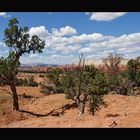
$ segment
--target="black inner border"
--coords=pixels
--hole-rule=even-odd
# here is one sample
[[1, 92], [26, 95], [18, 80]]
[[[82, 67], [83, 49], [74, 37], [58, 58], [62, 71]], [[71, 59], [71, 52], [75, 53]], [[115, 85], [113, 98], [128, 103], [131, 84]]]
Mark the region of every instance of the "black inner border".
[[63, 12], [63, 11], [67, 12], [76, 11], [74, 12], [89, 11], [89, 12], [93, 11], [97, 12], [95, 11], [101, 12], [106, 11], [110, 12], [125, 11], [140, 11], [140, 0], [0, 0], [0, 11], [14, 11], [12, 12], [18, 11], [22, 12], [29, 11], [27, 12], [34, 11], [38, 12], [37, 11], [43, 12], [52, 11], [50, 12], [58, 11]]

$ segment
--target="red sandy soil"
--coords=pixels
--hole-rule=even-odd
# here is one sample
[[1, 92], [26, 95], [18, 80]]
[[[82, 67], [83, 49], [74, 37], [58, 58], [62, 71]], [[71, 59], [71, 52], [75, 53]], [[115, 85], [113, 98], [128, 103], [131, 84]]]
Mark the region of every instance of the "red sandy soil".
[[110, 94], [105, 96], [104, 98], [107, 104], [107, 107], [102, 107], [101, 110], [96, 112], [94, 116], [93, 116], [88, 112], [86, 107], [85, 114], [79, 117], [77, 108], [73, 108], [65, 110], [60, 109], [67, 104], [72, 104], [73, 102], [72, 100], [68, 100], [64, 98], [64, 94], [58, 94], [46, 96], [40, 93], [40, 88], [30, 87], [17, 87], [18, 93], [20, 94], [25, 93], [28, 95], [32, 95], [32, 96], [36, 95], [36, 99], [35, 97], [28, 99], [22, 98], [24, 97], [19, 97], [20, 107], [21, 110], [24, 110], [29, 111], [35, 114], [45, 115], [54, 110], [54, 111], [47, 116], [40, 117], [27, 113], [12, 111], [12, 101], [10, 95], [6, 92], [10, 89], [7, 87], [0, 87], [0, 127], [4, 128], [11, 127], [21, 128], [26, 127], [30, 128], [33, 127], [61, 128], [74, 127], [78, 128], [85, 127], [83, 128], [90, 127], [103, 127], [107, 128], [112, 127], [130, 127], [128, 128], [140, 127], [140, 97], [133, 96], [113, 95]]

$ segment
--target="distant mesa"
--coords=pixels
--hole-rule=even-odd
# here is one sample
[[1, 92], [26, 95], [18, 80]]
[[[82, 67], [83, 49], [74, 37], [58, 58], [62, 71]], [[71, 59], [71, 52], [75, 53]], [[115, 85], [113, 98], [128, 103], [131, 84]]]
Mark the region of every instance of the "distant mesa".
[[[70, 65], [72, 64], [50, 64], [36, 63], [30, 63], [26, 64], [21, 64], [20, 68], [21, 67], [56, 67], [61, 66]], [[86, 65], [91, 65], [92, 64], [96, 65], [103, 64], [102, 59], [98, 59], [94, 60], [87, 59], [85, 62]], [[128, 59], [124, 59], [124, 60], [120, 63], [125, 65], [126, 63], [127, 65]]]
[[56, 67], [60, 65], [55, 64], [42, 64], [34, 63], [30, 63], [28, 64], [21, 64], [20, 68], [21, 67]]

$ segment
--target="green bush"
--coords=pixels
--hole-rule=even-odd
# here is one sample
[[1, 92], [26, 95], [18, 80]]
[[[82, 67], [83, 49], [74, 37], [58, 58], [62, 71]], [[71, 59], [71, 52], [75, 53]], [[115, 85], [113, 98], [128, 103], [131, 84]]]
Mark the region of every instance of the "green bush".
[[84, 67], [81, 71], [74, 71], [68, 72], [63, 75], [60, 80], [64, 90], [66, 96], [65, 97], [65, 98], [75, 100], [78, 106], [78, 109], [82, 112], [84, 113], [84, 105], [88, 100], [89, 104], [89, 111], [93, 113], [94, 115], [94, 111], [99, 110], [101, 105], [105, 105], [105, 103], [103, 100], [103, 95], [107, 93], [107, 85], [104, 74], [102, 73], [92, 65], [88, 66], [89, 65], [85, 66]]
[[54, 87], [52, 86], [47, 86], [42, 84], [40, 92], [46, 95], [54, 94], [55, 92], [54, 91]]
[[38, 83], [34, 81], [34, 77], [33, 76], [29, 78], [28, 82], [29, 86], [36, 87], [38, 86]]
[[28, 79], [26, 78], [23, 79], [21, 78], [16, 79], [16, 84], [15, 82], [16, 86], [28, 86], [37, 87], [38, 85], [38, 83], [34, 81], [34, 78], [32, 77]]
[[44, 78], [46, 76], [42, 74], [39, 75], [40, 78]]
[[43, 85], [41, 86], [42, 92], [48, 94], [49, 92], [52, 93], [62, 93], [63, 92], [63, 88], [61, 82], [60, 81], [61, 75], [62, 77], [63, 71], [61, 69], [57, 68], [56, 68], [52, 70], [48, 72], [47, 71], [46, 77], [48, 78], [50, 85], [45, 85], [47, 86]]
[[28, 95], [25, 94], [27, 93], [24, 93], [20, 95], [19, 96], [26, 99], [29, 98], [34, 98], [32, 96]]

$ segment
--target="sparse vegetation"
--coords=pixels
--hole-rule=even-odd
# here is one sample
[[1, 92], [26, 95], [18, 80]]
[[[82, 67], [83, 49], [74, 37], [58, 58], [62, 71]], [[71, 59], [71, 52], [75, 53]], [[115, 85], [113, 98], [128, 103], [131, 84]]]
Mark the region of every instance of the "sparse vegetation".
[[48, 94], [55, 93], [63, 93], [64, 91], [63, 92], [63, 87], [60, 81], [61, 75], [62, 77], [63, 71], [61, 69], [57, 68], [54, 69], [50, 71], [46, 74], [46, 78], [50, 81], [49, 82], [47, 85], [43, 85], [41, 86], [42, 88], [41, 92]]
[[[140, 84], [139, 83], [139, 78], [140, 74], [138, 70], [139, 67], [138, 58], [132, 64], [132, 60], [129, 61], [127, 65], [127, 69], [122, 71], [120, 68], [121, 61], [123, 60], [123, 57], [117, 54], [113, 55], [114, 54], [109, 54], [106, 58], [102, 59], [106, 67], [106, 71], [101, 71], [103, 70], [98, 69], [93, 65], [85, 65], [83, 54], [82, 53], [79, 59], [79, 63], [77, 69], [73, 69], [69, 71], [63, 71], [57, 68], [49, 72], [46, 76], [49, 80], [49, 84], [41, 86], [42, 88], [41, 92], [48, 95], [53, 93], [65, 93], [67, 99], [71, 99], [75, 101], [79, 110], [82, 115], [83, 115], [86, 102], [89, 104], [89, 111], [93, 113], [93, 116], [95, 111], [100, 109], [101, 105], [106, 105], [103, 99], [103, 95], [104, 95], [110, 92], [113, 92], [118, 94], [129, 95], [129, 83], [135, 81], [136, 85]], [[139, 89], [140, 88], [137, 88], [137, 94]], [[133, 89], [131, 90], [134, 90], [134, 86]]]
[[24, 93], [20, 95], [19, 96], [26, 99], [30, 98], [34, 98], [30, 95], [26, 95], [28, 94]]
[[106, 76], [106, 80], [108, 87], [109, 91], [113, 91], [118, 92], [117, 90], [119, 86], [121, 86], [122, 83], [121, 78], [123, 78], [119, 76], [121, 76], [120, 65], [120, 64], [123, 59], [123, 58], [122, 56], [117, 54], [113, 55], [111, 52], [107, 57], [103, 59], [103, 62], [107, 69]]
[[77, 70], [68, 71], [64, 71], [64, 72], [60, 69], [57, 68], [51, 71], [46, 76], [49, 80], [50, 83], [47, 85], [42, 85], [42, 89], [41, 92], [48, 95], [48, 94], [55, 93], [64, 93], [66, 94], [66, 98], [74, 100], [77, 105], [79, 110], [82, 115], [84, 112], [85, 105], [88, 100], [89, 104], [89, 111], [93, 113], [100, 108], [100, 106], [105, 104], [105, 102], [103, 100], [103, 95], [107, 93], [106, 87], [107, 85], [106, 83], [104, 74], [102, 73], [92, 65], [88, 66], [89, 65], [85, 65], [83, 54], [82, 53], [79, 59], [79, 63], [77, 69]]
[[39, 85], [36, 81], [35, 83], [34, 77], [30, 77], [29, 79], [25, 78], [24, 79], [20, 78], [17, 79], [15, 85], [18, 86], [28, 86], [37, 87]]
[[45, 76], [46, 75], [40, 74], [39, 77], [44, 78]]

